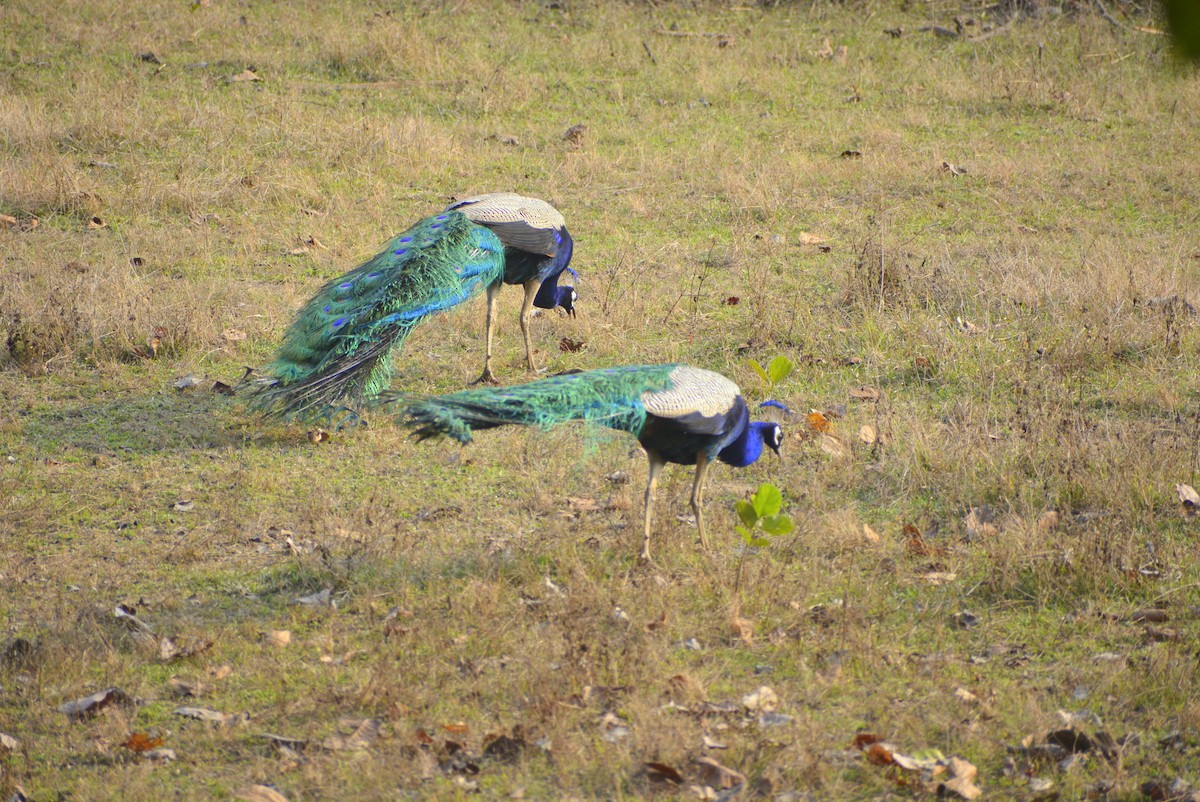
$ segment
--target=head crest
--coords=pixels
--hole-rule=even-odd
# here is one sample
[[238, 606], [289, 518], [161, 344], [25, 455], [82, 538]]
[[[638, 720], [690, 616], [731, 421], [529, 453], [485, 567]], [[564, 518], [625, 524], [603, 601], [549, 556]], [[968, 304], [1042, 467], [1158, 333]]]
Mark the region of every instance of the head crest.
[[767, 400], [760, 403], [759, 407], [762, 408], [770, 407], [779, 409], [789, 416], [793, 414], [789, 407], [781, 402], [774, 400]]

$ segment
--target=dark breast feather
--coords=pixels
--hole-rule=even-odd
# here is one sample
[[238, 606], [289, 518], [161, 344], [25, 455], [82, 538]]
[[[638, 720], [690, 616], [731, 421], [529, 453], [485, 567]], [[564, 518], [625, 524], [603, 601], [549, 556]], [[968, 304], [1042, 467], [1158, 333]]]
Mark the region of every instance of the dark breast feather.
[[748, 410], [743, 398], [739, 395], [729, 413], [706, 417], [697, 413], [693, 413], [671, 418], [649, 414], [638, 439], [642, 446], [657, 453], [669, 462], [681, 464], [693, 464], [699, 451], [711, 450], [710, 457], [737, 437], [748, 418]]

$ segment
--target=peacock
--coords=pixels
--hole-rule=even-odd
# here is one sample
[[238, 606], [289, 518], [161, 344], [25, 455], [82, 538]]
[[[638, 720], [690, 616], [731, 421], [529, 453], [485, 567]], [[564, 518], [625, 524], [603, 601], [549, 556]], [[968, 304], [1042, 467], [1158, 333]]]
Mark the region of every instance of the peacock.
[[526, 293], [520, 319], [530, 371], [537, 371], [528, 323], [533, 305], [550, 310], [560, 306], [573, 317], [578, 296], [573, 285], [558, 286], [563, 271], [578, 276], [569, 266], [574, 243], [559, 212], [547, 202], [510, 193], [492, 193], [455, 202], [442, 213], [422, 220], [389, 241], [382, 251], [344, 275], [327, 283], [297, 312], [276, 355], [263, 371], [269, 376], [256, 382], [255, 408], [288, 419], [328, 418], [361, 405], [387, 388], [392, 376], [392, 354], [398, 351], [409, 334], [425, 317], [451, 308], [483, 292], [487, 297], [486, 349], [483, 373], [477, 381], [496, 382], [491, 365], [496, 299], [502, 283], [523, 284]]
[[750, 422], [747, 404], [735, 382], [718, 373], [678, 363], [607, 368], [560, 375], [502, 388], [471, 389], [447, 395], [417, 398], [387, 393], [378, 400], [421, 440], [443, 434], [465, 443], [471, 442], [473, 431], [512, 424], [547, 428], [569, 421], [587, 421], [634, 434], [648, 455], [649, 469], [645, 493], [644, 534], [640, 558], [648, 562], [652, 514], [658, 477], [666, 463], [695, 464], [695, 475], [690, 502], [704, 548], [709, 547], [702, 512], [705, 477], [714, 458], [738, 468], [750, 465], [762, 455], [764, 444], [778, 454], [783, 440], [782, 428], [775, 422]]
[[[492, 193], [464, 199], [451, 204], [446, 211], [459, 211], [475, 223], [488, 227], [496, 233], [506, 250], [502, 283], [523, 285], [525, 294], [519, 321], [526, 348], [527, 365], [530, 372], [537, 372], [529, 326], [532, 308], [553, 309], [560, 306], [573, 318], [578, 295], [573, 285], [557, 286], [564, 270], [578, 280], [578, 275], [569, 265], [573, 252], [573, 241], [560, 212], [547, 202], [510, 193]], [[487, 299], [484, 370], [475, 383], [498, 384], [491, 370], [492, 344], [498, 295], [501, 283], [494, 282], [486, 288]]]

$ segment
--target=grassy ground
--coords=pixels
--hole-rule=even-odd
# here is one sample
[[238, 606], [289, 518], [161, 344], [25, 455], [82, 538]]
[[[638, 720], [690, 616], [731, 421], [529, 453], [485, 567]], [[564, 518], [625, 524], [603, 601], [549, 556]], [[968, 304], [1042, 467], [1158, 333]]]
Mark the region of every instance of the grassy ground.
[[[1174, 486], [1200, 483], [1200, 343], [1193, 308], [1200, 255], [1200, 85], [1138, 16], [1053, 13], [1014, 22], [947, 3], [865, 2], [767, 8], [562, 4], [46, 3], [0, 3], [0, 259], [0, 395], [0, 734], [0, 785], [39, 800], [227, 799], [267, 783], [290, 799], [709, 797], [731, 784], [694, 761], [708, 757], [747, 777], [743, 795], [783, 799], [876, 799], [932, 796], [919, 773], [873, 763], [851, 741], [870, 732], [907, 754], [930, 748], [974, 762], [987, 799], [1139, 799], [1143, 782], [1200, 781], [1198, 530]], [[631, 439], [572, 430], [488, 432], [469, 447], [413, 442], [385, 423], [314, 444], [300, 431], [257, 421], [212, 388], [267, 360], [293, 311], [315, 288], [451, 197], [506, 188], [546, 198], [562, 209], [577, 240], [581, 317], [537, 319], [536, 342], [550, 370], [676, 360], [724, 371], [757, 403], [769, 394], [746, 362], [785, 354], [799, 366], [771, 395], [832, 418], [832, 440], [793, 418], [783, 459], [715, 473], [708, 500], [715, 549], [703, 554], [686, 514], [691, 471], [672, 470], [661, 487], [654, 567], [635, 565], [645, 464]], [[397, 385], [431, 391], [462, 387], [481, 367], [482, 301], [419, 329], [399, 363]], [[797, 531], [742, 556], [732, 503], [766, 480], [782, 488]], [[497, 371], [506, 382], [525, 379], [514, 292], [504, 293]], [[112, 686], [132, 698], [74, 722], [58, 706]], [[1044, 745], [1068, 725], [1102, 743], [1072, 759]], [[173, 760], [121, 745], [137, 732], [173, 751]], [[179, 716], [182, 705], [231, 715], [224, 725]], [[766, 714], [745, 697], [763, 685], [779, 700]], [[579, 353], [557, 348], [563, 335], [588, 343]]]

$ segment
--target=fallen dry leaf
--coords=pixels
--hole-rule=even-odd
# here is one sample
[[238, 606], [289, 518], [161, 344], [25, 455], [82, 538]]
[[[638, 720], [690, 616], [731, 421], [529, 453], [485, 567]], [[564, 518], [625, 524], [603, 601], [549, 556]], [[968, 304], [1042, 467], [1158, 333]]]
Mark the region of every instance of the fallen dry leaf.
[[243, 331], [231, 328], [228, 328], [223, 331], [222, 335], [225, 340], [231, 342], [239, 342], [247, 339], [247, 334]]
[[236, 799], [242, 802], [289, 802], [288, 798], [273, 788], [265, 785], [252, 785], [237, 793]]
[[866, 751], [867, 761], [873, 765], [891, 765], [895, 763], [893, 756], [893, 752], [889, 746], [882, 742], [870, 743]]
[[875, 444], [880, 441], [879, 435], [877, 430], [873, 425], [865, 424], [860, 427], [859, 433], [859, 437], [862, 442], [869, 445]]
[[692, 761], [698, 768], [702, 782], [706, 785], [718, 790], [726, 790], [745, 783], [747, 778], [744, 774], [723, 765], [710, 757], [701, 757]]
[[72, 721], [78, 721], [93, 716], [106, 707], [112, 704], [132, 705], [134, 700], [119, 688], [111, 687], [82, 698], [59, 705], [58, 710], [68, 716]]
[[369, 747], [377, 740], [381, 725], [379, 721], [369, 718], [361, 721], [350, 735], [346, 736], [335, 735], [325, 738], [322, 743], [323, 747], [329, 750], [361, 750]]
[[5, 733], [0, 733], [0, 754], [9, 753], [18, 750], [20, 746], [19, 740]]
[[953, 572], [930, 572], [920, 575], [920, 579], [932, 585], [937, 586], [949, 583], [953, 581], [957, 578], [957, 574]]
[[879, 390], [868, 386], [860, 386], [849, 391], [849, 396], [853, 399], [871, 402], [877, 402], [881, 398], [881, 394]]
[[838, 459], [844, 459], [851, 456], [851, 450], [839, 436], [829, 433], [821, 434], [820, 445], [821, 450]]
[[968, 172], [966, 168], [952, 164], [947, 161], [942, 161], [942, 169], [955, 176], [960, 176], [964, 175]]
[[506, 763], [516, 762], [527, 745], [521, 734], [521, 727], [517, 725], [512, 736], [501, 733], [487, 740], [483, 749], [484, 757]]
[[209, 640], [202, 640], [191, 643], [181, 642], [176, 638], [168, 637], [162, 637], [160, 641], [160, 659], [167, 661], [186, 658], [208, 650], [214, 644]]
[[1200, 507], [1200, 495], [1191, 485], [1185, 484], [1175, 484], [1175, 490], [1178, 498], [1182, 506], [1182, 512], [1189, 515], [1194, 514]]
[[167, 683], [168, 690], [174, 695], [181, 698], [202, 696], [210, 690], [208, 685], [199, 681], [186, 680], [179, 677], [171, 677]]
[[863, 535], [866, 540], [872, 543], [881, 543], [881, 538], [869, 525], [864, 523], [863, 526]]
[[776, 710], [779, 704], [779, 699], [776, 693], [769, 686], [760, 686], [759, 688], [742, 698], [741, 703], [744, 708], [749, 711], [755, 711], [770, 712]]
[[587, 348], [587, 342], [580, 340], [575, 340], [569, 337], [563, 336], [559, 342], [559, 349], [564, 352], [571, 353], [576, 353]]
[[120, 746], [138, 753], [147, 752], [161, 746], [164, 742], [162, 738], [151, 737], [148, 733], [142, 732], [133, 732]]
[[820, 433], [828, 432], [832, 430], [832, 423], [820, 412], [815, 410], [806, 415], [806, 420], [813, 431]]
[[644, 766], [646, 773], [646, 777], [652, 782], [660, 783], [667, 782], [675, 785], [679, 785], [683, 783], [684, 779], [679, 771], [668, 765], [657, 762], [646, 762]]
[[854, 736], [851, 747], [861, 750], [870, 745], [882, 741], [882, 738], [873, 733], [867, 732], [860, 732]]
[[246, 82], [261, 81], [263, 79], [250, 69], [247, 69], [242, 72], [229, 78], [230, 82]]
[[817, 245], [823, 243], [824, 239], [820, 236], [809, 232], [801, 232], [796, 236], [802, 245]]
[[281, 647], [288, 645], [291, 641], [291, 635], [290, 631], [284, 630], [274, 630], [266, 632], [263, 637], [265, 643], [272, 646]]
[[971, 507], [963, 522], [969, 536], [973, 538], [980, 537], [991, 537], [999, 533], [999, 528], [994, 522], [995, 516], [991, 509], [985, 505], [981, 507]]
[[310, 443], [318, 444], [332, 439], [333, 435], [331, 432], [318, 427], [305, 433]]
[[565, 498], [568, 509], [559, 514], [569, 517], [573, 517], [577, 516], [581, 513], [594, 512], [599, 511], [604, 508], [599, 502], [592, 498], [586, 497], [568, 497]]
[[733, 634], [746, 644], [753, 644], [754, 634], [754, 623], [750, 620], [735, 614], [730, 617], [729, 624]]
[[248, 715], [244, 713], [225, 713], [208, 708], [201, 707], [183, 706], [171, 711], [177, 716], [226, 725], [239, 723], [248, 720]]
[[934, 787], [940, 799], [943, 795], [943, 789], [954, 794], [963, 799], [970, 800], [976, 799], [982, 794], [982, 790], [973, 783], [977, 772], [976, 766], [965, 760], [957, 757], [950, 757], [947, 766], [950, 777]]

